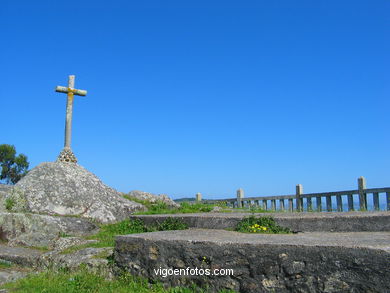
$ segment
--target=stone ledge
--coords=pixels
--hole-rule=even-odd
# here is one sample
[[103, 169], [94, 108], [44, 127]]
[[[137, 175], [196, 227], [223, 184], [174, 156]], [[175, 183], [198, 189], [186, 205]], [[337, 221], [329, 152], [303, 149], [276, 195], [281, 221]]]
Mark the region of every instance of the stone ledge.
[[[255, 217], [268, 216], [272, 216], [279, 225], [290, 228], [294, 231], [313, 232], [317, 231], [334, 232], [349, 232], [370, 231], [375, 232], [386, 231], [390, 231], [390, 211], [383, 211], [381, 212], [348, 212], [296, 213], [256, 213]], [[154, 215], [141, 215], [131, 216], [132, 219], [138, 218], [143, 220], [147, 224], [153, 224], [164, 221], [168, 217], [180, 218], [190, 226], [188, 227], [210, 229], [223, 229], [236, 227], [237, 223], [245, 217], [252, 215], [252, 213], [199, 213], [195, 214], [176, 214]]]
[[56, 217], [47, 215], [32, 214], [26, 213], [0, 213], [0, 241], [8, 241], [10, 245], [41, 246], [48, 246], [53, 239], [58, 239], [61, 233], [77, 236], [85, 236], [93, 234], [98, 231], [98, 226], [82, 218], [60, 216]]
[[[309, 233], [280, 235], [258, 234], [245, 234], [236, 232], [219, 230], [192, 229], [180, 231], [167, 231], [117, 236], [114, 256], [116, 265], [132, 273], [175, 286], [193, 283], [203, 287], [208, 286], [210, 291], [229, 289], [241, 292], [390, 292], [390, 233], [385, 232], [367, 233]], [[170, 276], [166, 278], [156, 276], [153, 269], [164, 268], [212, 268], [234, 269], [234, 276]], [[202, 261], [203, 256], [207, 258], [207, 262]]]
[[3, 245], [0, 245], [0, 259], [9, 262], [23, 266], [25, 266], [36, 267], [38, 263], [39, 259], [44, 252], [42, 251], [28, 248], [20, 247], [11, 247]]

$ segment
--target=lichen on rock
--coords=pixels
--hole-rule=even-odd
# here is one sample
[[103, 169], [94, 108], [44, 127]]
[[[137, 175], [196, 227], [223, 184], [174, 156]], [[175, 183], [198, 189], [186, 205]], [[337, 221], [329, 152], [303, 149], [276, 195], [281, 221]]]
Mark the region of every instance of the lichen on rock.
[[43, 163], [34, 168], [23, 178], [8, 192], [7, 197], [15, 201], [12, 212], [27, 212], [52, 215], [75, 216], [92, 219], [101, 223], [108, 223], [120, 221], [128, 218], [129, 214], [146, 209], [143, 205], [123, 198], [120, 193], [104, 184], [99, 178], [79, 165], [74, 163], [58, 162], [53, 162]]

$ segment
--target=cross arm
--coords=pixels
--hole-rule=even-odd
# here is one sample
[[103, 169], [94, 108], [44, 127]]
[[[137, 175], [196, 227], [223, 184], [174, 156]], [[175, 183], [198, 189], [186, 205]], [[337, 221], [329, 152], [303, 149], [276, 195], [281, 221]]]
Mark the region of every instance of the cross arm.
[[71, 92], [75, 95], [84, 96], [86, 96], [87, 92], [86, 90], [82, 90], [74, 89], [66, 87], [61, 86], [57, 86], [55, 89], [56, 92], [67, 93]]

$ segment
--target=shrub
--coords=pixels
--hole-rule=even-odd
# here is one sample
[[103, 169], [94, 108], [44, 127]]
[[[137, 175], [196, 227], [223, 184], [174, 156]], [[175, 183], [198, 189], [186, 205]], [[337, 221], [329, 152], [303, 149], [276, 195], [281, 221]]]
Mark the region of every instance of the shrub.
[[183, 230], [188, 229], [188, 225], [181, 220], [182, 219], [174, 218], [167, 218], [164, 222], [159, 225], [157, 229], [160, 231], [171, 230]]
[[288, 228], [282, 227], [278, 225], [272, 217], [261, 217], [257, 218], [253, 215], [250, 216], [245, 218], [237, 224], [236, 231], [250, 233], [260, 233], [279, 234], [283, 234], [292, 233], [290, 229]]

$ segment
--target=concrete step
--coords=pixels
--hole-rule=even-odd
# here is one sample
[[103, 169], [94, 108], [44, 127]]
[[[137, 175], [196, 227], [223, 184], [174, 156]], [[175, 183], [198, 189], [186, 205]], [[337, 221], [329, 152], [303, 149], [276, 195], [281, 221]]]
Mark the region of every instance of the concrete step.
[[[315, 212], [289, 213], [256, 213], [255, 217], [268, 216], [272, 216], [279, 225], [290, 228], [294, 231], [311, 232], [319, 231], [332, 232], [351, 232], [370, 231], [374, 232], [385, 231], [390, 231], [390, 211], [383, 211], [381, 212], [325, 212], [319, 213]], [[196, 214], [176, 214], [154, 215], [131, 215], [132, 219], [141, 219], [147, 224], [154, 224], [163, 222], [166, 218], [171, 217], [179, 218], [189, 225], [189, 227], [211, 229], [220, 229], [235, 228], [238, 222], [244, 218], [253, 214], [251, 213], [198, 213]]]
[[[193, 282], [213, 292], [223, 289], [230, 289], [240, 292], [390, 292], [390, 232], [351, 232], [347, 233], [315, 232], [292, 234], [249, 234], [223, 230], [191, 229], [178, 231], [167, 231], [117, 236], [114, 256], [116, 265], [135, 275], [139, 275], [174, 286], [182, 286]], [[183, 275], [164, 276], [155, 272], [159, 269], [178, 269]], [[215, 269], [233, 270], [233, 275], [212, 275]], [[184, 275], [191, 271], [203, 269], [203, 276], [190, 276]], [[211, 275], [205, 275], [206, 269], [210, 270]]]

